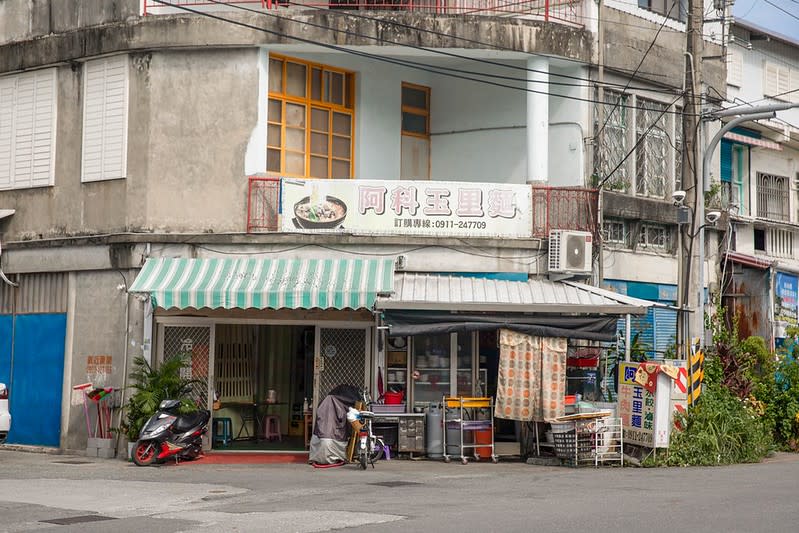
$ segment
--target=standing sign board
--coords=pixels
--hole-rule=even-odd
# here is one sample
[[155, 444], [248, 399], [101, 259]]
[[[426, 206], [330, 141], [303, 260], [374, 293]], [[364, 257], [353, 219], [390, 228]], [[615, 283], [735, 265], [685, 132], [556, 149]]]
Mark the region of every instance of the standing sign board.
[[654, 374], [656, 380], [651, 390], [639, 383], [635, 378], [641, 363], [627, 362], [620, 362], [618, 392], [619, 411], [623, 426], [625, 442], [653, 448], [668, 448], [675, 411], [684, 411], [686, 402], [686, 393], [687, 373], [684, 361], [676, 360], [659, 362], [670, 367], [676, 367], [676, 378], [670, 377], [666, 372], [660, 371], [660, 364], [650, 366], [659, 366]]
[[423, 181], [346, 180], [306, 180], [285, 178], [281, 182], [281, 232], [344, 232], [348, 233], [502, 238], [532, 238], [532, 199], [530, 186], [513, 184]]

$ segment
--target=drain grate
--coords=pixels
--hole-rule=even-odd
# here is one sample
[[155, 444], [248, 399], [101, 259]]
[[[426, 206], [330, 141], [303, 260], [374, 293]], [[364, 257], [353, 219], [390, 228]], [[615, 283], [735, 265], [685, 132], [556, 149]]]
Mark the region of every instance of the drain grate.
[[379, 482], [369, 483], [369, 485], [381, 486], [390, 488], [395, 487], [413, 485], [422, 485], [418, 482], [402, 481], [387, 481], [385, 482]]
[[82, 516], [78, 516], [46, 520], [42, 520], [39, 522], [59, 525], [69, 525], [81, 523], [115, 520], [116, 518], [99, 515], [84, 515]]
[[91, 464], [93, 463], [89, 461], [75, 460], [61, 460], [59, 461], [53, 461], [54, 464], [61, 464], [78, 465]]

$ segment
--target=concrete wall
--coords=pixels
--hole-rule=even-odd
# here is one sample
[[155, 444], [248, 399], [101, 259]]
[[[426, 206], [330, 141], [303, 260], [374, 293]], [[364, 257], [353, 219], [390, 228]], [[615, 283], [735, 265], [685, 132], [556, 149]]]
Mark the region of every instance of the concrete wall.
[[141, 131], [146, 142], [142, 152], [129, 154], [130, 180], [146, 183], [146, 216], [139, 226], [156, 231], [242, 232], [246, 227], [247, 183], [244, 170], [245, 154], [249, 137], [257, 120], [258, 80], [258, 51], [254, 49], [206, 50], [199, 51], [156, 51], [137, 71], [135, 84], [148, 93], [147, 105], [131, 107], [131, 138]]
[[[71, 362], [65, 370], [65, 392], [71, 396], [71, 401], [63, 403], [65, 422], [62, 426], [62, 448], [77, 450], [85, 449], [87, 433], [81, 395], [70, 395], [72, 386], [89, 382], [97, 386], [120, 388], [123, 383], [126, 343], [125, 307], [128, 303], [128, 298], [123, 290], [116, 288], [125, 281], [129, 285], [135, 277], [135, 270], [79, 273], [73, 276], [69, 324], [72, 329], [66, 335], [71, 344], [66, 348], [71, 354]], [[142, 319], [142, 302], [130, 297], [129, 332], [127, 348], [129, 366], [136, 355], [141, 355]], [[87, 372], [88, 357], [104, 355], [113, 357], [111, 374]], [[114, 425], [118, 422], [115, 416]]]
[[82, 27], [98, 25], [125, 20], [129, 17], [138, 16], [141, 0], [93, 0], [88, 2], [84, 0], [4, 0], [0, 5], [0, 45], [19, 39], [27, 39], [43, 35], [71, 30]]
[[[637, 72], [636, 76], [659, 84], [681, 87], [684, 74], [684, 62], [682, 52], [686, 46], [685, 24], [669, 21], [655, 40], [654, 38], [661, 25], [662, 17], [637, 7], [635, 0], [612, 0], [603, 8], [600, 18], [604, 26], [605, 64], [607, 70], [621, 72]], [[704, 84], [714, 88], [722, 97], [726, 92], [726, 67], [721, 59], [707, 59], [702, 62], [702, 79]], [[706, 41], [703, 56], [721, 56], [721, 47]], [[654, 39], [654, 45], [648, 50]], [[644, 62], [639, 67], [642, 57]]]

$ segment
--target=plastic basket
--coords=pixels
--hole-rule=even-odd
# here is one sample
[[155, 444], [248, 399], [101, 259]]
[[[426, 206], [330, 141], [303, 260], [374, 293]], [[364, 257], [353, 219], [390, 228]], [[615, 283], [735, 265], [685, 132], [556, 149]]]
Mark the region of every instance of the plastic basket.
[[587, 425], [576, 424], [574, 429], [564, 432], [553, 433], [555, 453], [557, 457], [570, 463], [575, 464], [582, 460], [592, 459], [594, 452], [594, 436]]

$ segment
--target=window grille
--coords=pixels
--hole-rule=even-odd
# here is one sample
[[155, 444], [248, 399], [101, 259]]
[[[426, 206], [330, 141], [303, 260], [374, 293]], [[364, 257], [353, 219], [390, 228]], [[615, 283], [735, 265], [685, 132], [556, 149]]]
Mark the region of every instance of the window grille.
[[663, 112], [667, 106], [639, 98], [636, 107], [636, 133], [639, 140], [643, 137], [643, 141], [639, 143], [636, 149], [636, 192], [641, 195], [663, 198], [666, 193], [666, 177], [668, 173], [667, 158], [668, 137], [666, 129], [667, 117]]
[[603, 236], [605, 244], [613, 244], [623, 246], [629, 246], [629, 238], [628, 229], [626, 221], [617, 219], [606, 219], [603, 224]]
[[595, 117], [596, 121], [595, 130], [600, 138], [596, 138], [595, 157], [595, 166], [600, 180], [604, 179], [615, 169], [614, 173], [605, 185], [605, 189], [625, 192], [629, 192], [630, 186], [627, 164], [626, 162], [616, 169], [627, 153], [627, 138], [628, 104], [629, 97], [614, 91], [606, 90], [604, 94], [604, 104], [597, 105]]
[[768, 231], [768, 253], [775, 257], [790, 258], [794, 258], [794, 235], [793, 231], [776, 228], [770, 228]]
[[642, 224], [639, 234], [638, 246], [642, 248], [651, 249], [666, 249], [670, 247], [669, 229], [665, 226], [650, 224]]
[[789, 212], [789, 180], [787, 177], [768, 174], [758, 173], [757, 178], [757, 217], [775, 220], [788, 221], [790, 217]]

